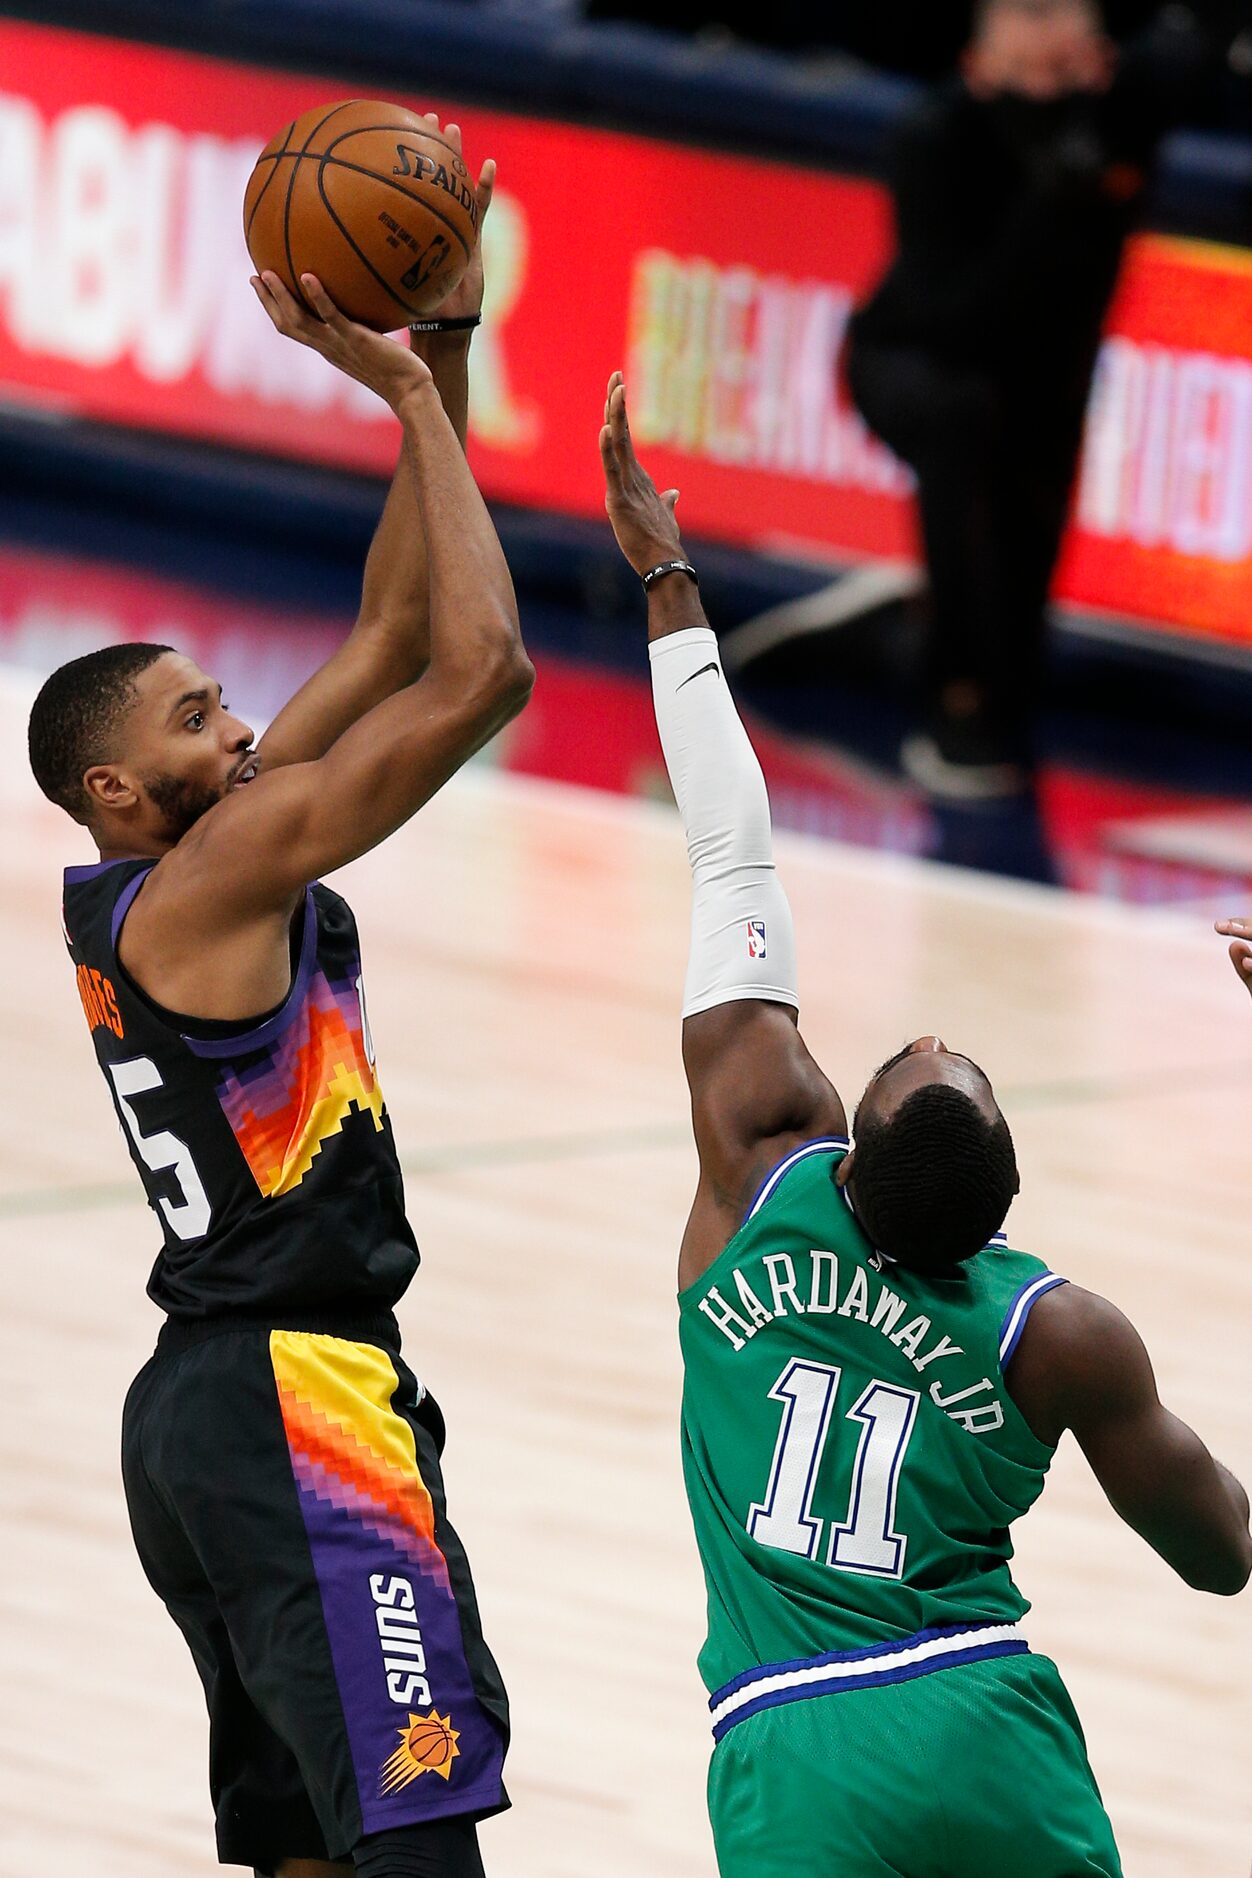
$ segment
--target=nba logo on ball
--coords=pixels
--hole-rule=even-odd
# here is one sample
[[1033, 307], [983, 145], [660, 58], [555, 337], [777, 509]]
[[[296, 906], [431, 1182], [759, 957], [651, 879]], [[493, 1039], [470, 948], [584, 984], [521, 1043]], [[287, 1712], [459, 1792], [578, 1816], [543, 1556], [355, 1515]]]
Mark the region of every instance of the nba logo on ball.
[[766, 959], [766, 927], [764, 921], [748, 921], [747, 926], [747, 944], [749, 959]]

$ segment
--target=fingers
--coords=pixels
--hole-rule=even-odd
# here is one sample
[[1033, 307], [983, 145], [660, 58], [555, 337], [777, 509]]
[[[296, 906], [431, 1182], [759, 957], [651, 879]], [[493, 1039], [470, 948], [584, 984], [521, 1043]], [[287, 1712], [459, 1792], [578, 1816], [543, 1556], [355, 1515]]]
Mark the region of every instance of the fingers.
[[251, 278], [252, 288], [278, 331], [323, 350], [327, 327], [344, 336], [353, 331], [353, 324], [339, 310], [315, 275], [306, 272], [299, 277], [306, 304], [302, 306], [278, 275], [269, 270]]
[[1238, 975], [1246, 982], [1252, 980], [1252, 942], [1237, 939], [1229, 946], [1229, 955]]
[[620, 492], [623, 484], [622, 465], [619, 455], [619, 427], [621, 416], [624, 412], [624, 381], [621, 371], [616, 371], [609, 377], [604, 410], [604, 420], [599, 439], [601, 458], [610, 492]]
[[343, 315], [327, 293], [318, 278], [309, 272], [300, 275], [300, 283], [307, 300], [323, 323], [338, 331], [346, 332], [352, 323]]
[[[605, 411], [605, 426], [619, 477], [624, 485], [628, 482], [634, 487], [655, 497], [655, 488], [651, 478], [639, 462], [635, 453], [629, 427], [624, 379], [621, 371], [614, 371], [609, 380]], [[676, 490], [668, 505], [671, 511], [677, 496]]]
[[[495, 160], [488, 158], [483, 163], [475, 189], [478, 212], [478, 226], [480, 235], [483, 221], [490, 207], [496, 181], [497, 167]], [[450, 144], [458, 157], [464, 158], [462, 129], [458, 123], [450, 122], [441, 128], [437, 114], [433, 112], [428, 112], [423, 115], [423, 121], [430, 126], [432, 132]]]
[[624, 472], [634, 470], [637, 466], [632, 443], [627, 412], [625, 387], [619, 372], [614, 375], [616, 382], [612, 382], [608, 398], [607, 421], [615, 453]]
[[260, 275], [251, 277], [250, 283], [275, 328], [284, 335], [307, 340], [316, 329], [316, 323], [276, 273], [267, 270]]
[[[488, 159], [483, 163], [475, 193], [478, 201], [480, 222], [490, 204], [496, 176], [496, 165], [494, 159]], [[433, 132], [450, 144], [458, 157], [464, 158], [462, 129], [456, 122], [448, 122], [441, 130], [437, 114], [429, 111], [424, 116], [424, 121], [429, 124]]]
[[1252, 991], [1252, 918], [1230, 917], [1215, 922], [1215, 931], [1231, 939], [1228, 951], [1231, 962], [1240, 978]]
[[614, 449], [621, 448], [623, 441], [629, 445], [629, 435], [625, 411], [625, 391], [622, 373], [616, 370], [609, 379], [604, 410], [604, 425]]
[[476, 188], [476, 197], [479, 215], [479, 236], [492, 200], [498, 167], [494, 159], [488, 158], [483, 163]]
[[436, 135], [440, 135], [451, 144], [457, 155], [462, 155], [462, 134], [459, 124], [450, 122], [441, 129], [437, 114], [433, 112], [424, 113], [424, 121], [429, 124]]
[[601, 459], [607, 483], [611, 491], [620, 490], [622, 481], [621, 468], [618, 460], [610, 425], [606, 422], [599, 433], [599, 443]]
[[249, 283], [272, 324], [280, 331], [282, 330], [282, 314], [271, 290], [266, 284], [262, 276], [250, 276]]

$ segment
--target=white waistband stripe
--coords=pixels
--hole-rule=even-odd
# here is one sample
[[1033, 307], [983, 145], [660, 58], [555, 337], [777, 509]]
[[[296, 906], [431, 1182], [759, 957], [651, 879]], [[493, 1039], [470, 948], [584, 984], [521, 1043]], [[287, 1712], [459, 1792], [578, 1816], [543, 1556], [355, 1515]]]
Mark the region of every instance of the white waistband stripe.
[[814, 1659], [810, 1662], [747, 1673], [712, 1699], [710, 1710], [714, 1733], [718, 1735], [748, 1710], [809, 1695], [822, 1694], [844, 1688], [873, 1686], [944, 1667], [954, 1659], [971, 1660], [981, 1656], [1023, 1652], [1029, 1648], [1018, 1624], [1001, 1624], [921, 1636], [917, 1642], [884, 1646], [883, 1650]]

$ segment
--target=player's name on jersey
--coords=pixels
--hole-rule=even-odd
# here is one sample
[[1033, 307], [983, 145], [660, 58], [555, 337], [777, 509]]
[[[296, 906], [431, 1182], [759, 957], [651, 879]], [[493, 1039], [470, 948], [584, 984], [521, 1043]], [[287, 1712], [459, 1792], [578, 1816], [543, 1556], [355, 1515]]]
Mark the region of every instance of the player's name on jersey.
[[[756, 1262], [751, 1283], [738, 1266], [708, 1288], [696, 1307], [738, 1354], [762, 1328], [782, 1317], [827, 1316], [857, 1321], [878, 1332], [904, 1354], [920, 1375], [936, 1364], [967, 1356], [963, 1347], [935, 1327], [929, 1315], [909, 1311], [908, 1301], [892, 1290], [884, 1278], [871, 1276], [859, 1262], [852, 1263], [850, 1275], [843, 1283], [836, 1253], [814, 1248], [800, 1258], [787, 1253], [765, 1254]], [[928, 1380], [929, 1395], [937, 1407], [972, 1434], [986, 1433], [1003, 1426], [1004, 1416], [994, 1379], [985, 1375], [960, 1387], [950, 1386], [948, 1376]]]

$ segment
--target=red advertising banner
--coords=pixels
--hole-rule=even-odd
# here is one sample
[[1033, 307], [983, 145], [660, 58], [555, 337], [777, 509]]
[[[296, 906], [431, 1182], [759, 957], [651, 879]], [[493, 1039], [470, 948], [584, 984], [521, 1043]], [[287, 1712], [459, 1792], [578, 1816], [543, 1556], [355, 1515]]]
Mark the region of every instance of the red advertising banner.
[[1176, 624], [1245, 647], [1252, 645], [1252, 252], [1209, 244], [1144, 235], [1133, 245], [1111, 313], [1089, 405], [1085, 446], [1069, 534], [1057, 577], [1057, 589], [1067, 600]]
[[[866, 181], [453, 104], [441, 98], [398, 100], [460, 120], [471, 165], [490, 153], [500, 161], [501, 183], [487, 229], [488, 307], [475, 347], [470, 452], [488, 496], [592, 517], [603, 512], [595, 439], [607, 373], [624, 365], [637, 435], [660, 481], [681, 486], [686, 528], [749, 546], [864, 557], [906, 558], [914, 552], [909, 476], [849, 408], [838, 371], [847, 317], [890, 253], [890, 209], [881, 187]], [[0, 396], [18, 402], [361, 470], [391, 469], [395, 426], [376, 400], [273, 332], [249, 290], [239, 208], [257, 150], [290, 118], [343, 92], [342, 80], [285, 74], [123, 42], [0, 20]], [[1132, 246], [1095, 389], [1088, 446], [1059, 590], [1069, 601], [1252, 646], [1252, 256], [1146, 236]]]

